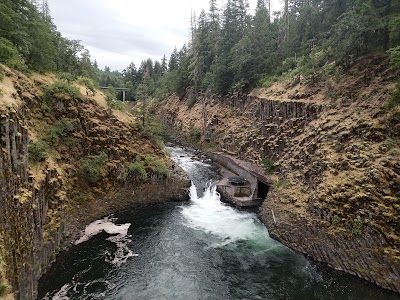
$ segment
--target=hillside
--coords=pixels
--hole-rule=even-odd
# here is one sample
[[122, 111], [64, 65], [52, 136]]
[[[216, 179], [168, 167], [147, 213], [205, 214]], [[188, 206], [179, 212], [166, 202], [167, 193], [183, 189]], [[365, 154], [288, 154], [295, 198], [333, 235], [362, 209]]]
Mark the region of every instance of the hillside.
[[173, 163], [157, 142], [156, 138], [144, 132], [131, 115], [108, 107], [104, 96], [100, 91], [84, 96], [86, 88], [75, 83], [56, 80], [56, 76], [33, 74], [29, 76], [2, 66], [4, 77], [0, 84], [0, 108], [1, 112], [0, 127], [0, 204], [0, 262], [1, 294], [5, 287], [19, 299], [35, 299], [37, 291], [37, 281], [46, 270], [62, 247], [68, 246], [84, 226], [96, 219], [117, 210], [128, 207], [184, 198], [184, 191], [179, 188], [187, 186], [189, 182], [179, 168], [172, 168]]
[[[322, 70], [310, 77], [296, 77], [292, 80], [276, 82], [268, 88], [258, 89], [249, 94], [207, 99], [207, 143], [202, 135], [202, 95], [193, 106], [190, 93], [182, 101], [177, 97], [171, 97], [160, 106], [159, 115], [163, 123], [179, 136], [185, 136], [188, 142], [201, 144], [205, 149], [223, 150], [233, 155], [262, 165], [266, 162], [274, 163], [273, 171], [279, 178], [261, 208], [261, 218], [267, 224], [270, 234], [288, 246], [334, 267], [359, 276], [400, 293], [400, 219], [400, 106], [389, 107], [388, 102], [395, 89], [398, 72], [391, 68], [386, 55], [371, 55], [360, 59], [348, 70], [338, 70], [330, 76]], [[273, 219], [271, 209], [276, 217], [276, 224]]]

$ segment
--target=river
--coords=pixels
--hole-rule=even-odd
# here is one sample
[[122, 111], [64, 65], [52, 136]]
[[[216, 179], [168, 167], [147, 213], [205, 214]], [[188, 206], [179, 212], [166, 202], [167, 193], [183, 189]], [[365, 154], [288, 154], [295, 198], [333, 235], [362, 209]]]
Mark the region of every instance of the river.
[[256, 212], [234, 208], [219, 201], [219, 196], [212, 183], [218, 176], [218, 168], [196, 158], [193, 151], [177, 147], [168, 147], [172, 157], [189, 175], [193, 183], [190, 192], [191, 200], [187, 203], [174, 203], [124, 211], [99, 221], [91, 227], [93, 235], [102, 228], [114, 235], [102, 232], [92, 236], [88, 236], [66, 253], [62, 254], [39, 282], [39, 299], [50, 300], [86, 299], [197, 300], [237, 300], [242, 299], [253, 300], [311, 300], [315, 299], [328, 300], [383, 300], [400, 299], [399, 296], [360, 279], [331, 269], [291, 250], [270, 238], [264, 225], [258, 220]]

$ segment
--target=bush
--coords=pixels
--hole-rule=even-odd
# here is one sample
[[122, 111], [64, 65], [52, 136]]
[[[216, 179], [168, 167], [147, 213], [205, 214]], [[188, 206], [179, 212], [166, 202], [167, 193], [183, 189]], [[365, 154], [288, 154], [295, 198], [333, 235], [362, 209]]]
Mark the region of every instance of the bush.
[[193, 130], [192, 130], [190, 134], [191, 136], [192, 137], [198, 140], [199, 139], [201, 138], [201, 134], [200, 130], [196, 129], [195, 129]]
[[54, 83], [46, 87], [44, 93], [45, 91], [45, 100], [49, 100], [56, 95], [65, 95], [71, 97], [72, 99], [76, 99], [80, 96], [80, 92], [78, 88], [64, 81], [55, 81]]
[[265, 88], [267, 88], [271, 87], [274, 83], [278, 81], [279, 78], [275, 76], [267, 76], [261, 80], [261, 86]]
[[0, 296], [4, 296], [7, 289], [7, 287], [5, 285], [1, 284], [0, 285]]
[[128, 170], [129, 174], [136, 175], [140, 175], [144, 178], [147, 178], [147, 172], [146, 172], [144, 167], [142, 163], [138, 161], [136, 161], [128, 165]]
[[268, 159], [264, 159], [263, 161], [263, 165], [265, 170], [267, 173], [271, 173], [274, 169], [275, 167], [272, 161]]
[[63, 72], [59, 74], [59, 78], [62, 80], [66, 81], [67, 83], [71, 83], [75, 80], [75, 76], [71, 74], [66, 72]]
[[47, 157], [48, 146], [46, 142], [42, 141], [38, 141], [34, 142], [32, 140], [29, 144], [28, 149], [30, 157], [30, 160], [36, 163], [44, 161]]
[[360, 216], [356, 216], [358, 217], [353, 220], [352, 234], [353, 233], [355, 235], [360, 235], [363, 231], [363, 221], [361, 217]]
[[387, 108], [390, 109], [394, 108], [395, 107], [400, 104], [400, 84], [398, 84], [397, 87], [396, 91], [391, 95], [389, 102], [387, 105]]
[[388, 52], [390, 56], [391, 62], [393, 66], [400, 68], [400, 46], [397, 46], [397, 47], [389, 49]]
[[191, 109], [195, 104], [197, 100], [195, 96], [191, 95], [193, 96], [190, 96], [188, 100], [188, 104], [187, 104], [189, 109]]
[[87, 90], [91, 91], [93, 94], [94, 96], [96, 93], [96, 84], [92, 79], [87, 77], [82, 77], [82, 76], [78, 78], [78, 83], [82, 84], [83, 85], [87, 88]]
[[156, 173], [163, 176], [167, 176], [169, 175], [169, 171], [167, 167], [164, 162], [165, 161], [159, 160], [155, 160], [153, 164], [154, 164], [155, 169]]
[[84, 159], [82, 162], [82, 172], [87, 181], [94, 184], [98, 182], [105, 174], [105, 163], [108, 157], [106, 153], [101, 153], [100, 155], [92, 157], [93, 158]]
[[48, 133], [45, 137], [44, 140], [51, 146], [57, 146], [59, 143], [60, 139], [62, 139], [68, 136], [77, 129], [77, 124], [75, 120], [67, 118], [62, 118], [62, 119], [56, 122], [50, 129]]
[[145, 161], [147, 165], [150, 165], [151, 163], [154, 159], [155, 158], [151, 155], [146, 155], [145, 157]]

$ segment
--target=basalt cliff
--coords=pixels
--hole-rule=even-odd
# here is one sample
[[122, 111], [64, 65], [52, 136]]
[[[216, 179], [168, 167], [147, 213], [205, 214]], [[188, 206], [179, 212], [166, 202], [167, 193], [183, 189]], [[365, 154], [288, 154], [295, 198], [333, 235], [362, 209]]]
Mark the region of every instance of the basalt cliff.
[[[270, 235], [291, 248], [333, 267], [369, 280], [385, 288], [400, 292], [400, 106], [388, 108], [387, 104], [396, 86], [399, 74], [390, 68], [387, 57], [376, 55], [362, 58], [347, 71], [338, 70], [331, 76], [317, 74], [306, 79], [300, 76], [285, 82], [277, 82], [269, 88], [258, 89], [247, 95], [236, 95], [221, 97], [197, 96], [197, 102], [193, 103], [194, 96], [189, 90], [185, 98], [171, 97], [160, 106], [159, 116], [164, 125], [178, 136], [209, 150], [221, 150], [242, 159], [267, 167], [278, 179], [271, 188], [260, 210], [260, 217], [268, 228]], [[206, 138], [203, 133], [204, 114], [206, 118]]]
[[55, 259], [57, 254], [74, 240], [84, 226], [98, 218], [120, 209], [170, 200], [181, 200], [186, 198], [184, 188], [190, 184], [181, 170], [175, 166], [152, 137], [144, 134], [132, 116], [108, 108], [102, 93], [86, 95], [85, 87], [75, 86], [82, 91], [80, 95], [68, 93], [68, 83], [55, 83], [55, 77], [35, 74], [28, 76], [2, 66], [4, 78], [0, 82], [0, 268], [0, 298], [13, 299], [36, 299], [38, 280]]

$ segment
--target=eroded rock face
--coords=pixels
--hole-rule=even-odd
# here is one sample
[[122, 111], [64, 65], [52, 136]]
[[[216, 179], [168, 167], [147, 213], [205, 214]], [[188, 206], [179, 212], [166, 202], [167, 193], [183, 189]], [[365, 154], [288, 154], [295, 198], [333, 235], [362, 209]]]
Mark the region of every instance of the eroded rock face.
[[[61, 249], [65, 249], [79, 235], [79, 231], [92, 221], [114, 212], [119, 209], [174, 200], [178, 201], [187, 200], [186, 188], [190, 186], [190, 182], [185, 174], [177, 167], [172, 168], [173, 162], [155, 145], [148, 138], [143, 138], [133, 122], [127, 115], [125, 121], [90, 97], [80, 97], [76, 99], [62, 95], [58, 95], [44, 101], [41, 88], [52, 81], [33, 80], [17, 72], [7, 71], [6, 77], [10, 92], [5, 96], [9, 98], [9, 107], [0, 106], [0, 284], [6, 284], [16, 299], [36, 299], [38, 280], [54, 260]], [[74, 125], [74, 129], [65, 136], [47, 136], [56, 140], [46, 140], [51, 146], [50, 153], [44, 161], [34, 163], [29, 156], [28, 146], [30, 141], [41, 139], [44, 133], [48, 133], [63, 119]], [[92, 184], [86, 180], [81, 168], [83, 161], [104, 152], [106, 157], [98, 182]], [[162, 160], [165, 165], [162, 173], [158, 172], [153, 165], [145, 166], [147, 173], [146, 178], [135, 174], [122, 175], [130, 162], [144, 160], [145, 155], [151, 156], [151, 160]], [[169, 174], [167, 178], [165, 168]]]
[[[394, 87], [393, 74], [386, 59], [373, 60], [367, 65], [364, 60], [342, 75], [339, 80], [326, 78], [308, 85], [301, 81], [292, 86], [279, 83], [267, 90], [256, 91], [249, 95], [207, 100], [207, 128], [212, 147], [221, 149], [230, 154], [262, 165], [264, 158], [273, 161], [275, 174], [280, 178], [264, 202], [260, 213], [270, 232], [274, 237], [286, 245], [334, 267], [374, 282], [383, 287], [400, 292], [400, 162], [399, 118], [400, 106], [388, 111], [384, 107]], [[202, 111], [201, 98], [190, 110], [185, 101], [171, 97], [160, 110], [160, 117], [171, 130], [192, 140], [191, 133], [195, 130], [202, 132]], [[273, 219], [271, 209], [276, 214], [276, 224]]]

